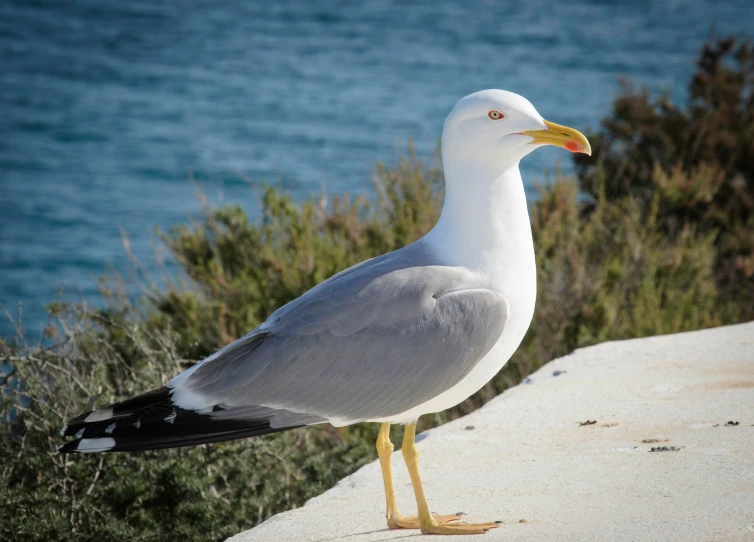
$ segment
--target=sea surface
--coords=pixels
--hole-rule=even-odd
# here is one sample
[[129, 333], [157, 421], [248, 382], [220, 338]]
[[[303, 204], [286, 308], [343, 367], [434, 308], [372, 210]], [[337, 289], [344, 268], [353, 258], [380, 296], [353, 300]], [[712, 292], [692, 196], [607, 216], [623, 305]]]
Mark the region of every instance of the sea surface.
[[[64, 287], [63, 297], [98, 304], [96, 279], [110, 269], [125, 270], [129, 259], [121, 243], [122, 231], [130, 235], [130, 248], [148, 270], [156, 265], [154, 226], [166, 228], [198, 212], [197, 190], [203, 190], [212, 201], [241, 202], [254, 214], [259, 185], [264, 179], [283, 186], [300, 198], [325, 190], [369, 193], [375, 161], [395, 162], [412, 136], [421, 157], [434, 154], [445, 117], [458, 98], [483, 88], [503, 88], [526, 95], [546, 119], [580, 128], [594, 127], [607, 111], [622, 76], [683, 101], [696, 54], [708, 36], [753, 28], [754, 4], [751, 0], [625, 1], [414, 1], [326, 2], [302, 0], [270, 2], [228, 1], [89, 0], [35, 1], [1, 0], [0, 5], [0, 303], [15, 315], [23, 305], [23, 322], [33, 338], [46, 320], [43, 308]], [[559, 162], [567, 169], [570, 157], [556, 149], [542, 149], [525, 161], [524, 176], [529, 186]], [[0, 315], [0, 336], [12, 333], [10, 322]]]

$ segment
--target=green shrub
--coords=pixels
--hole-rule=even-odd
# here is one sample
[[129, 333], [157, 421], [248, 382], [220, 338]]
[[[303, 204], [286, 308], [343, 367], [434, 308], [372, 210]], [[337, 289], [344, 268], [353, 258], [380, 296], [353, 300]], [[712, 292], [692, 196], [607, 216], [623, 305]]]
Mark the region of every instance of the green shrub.
[[181, 343], [192, 359], [201, 359], [256, 327], [273, 311], [337, 272], [359, 262], [408, 244], [430, 229], [436, 220], [442, 199], [442, 175], [439, 166], [425, 168], [409, 146], [408, 154], [393, 170], [379, 163], [376, 168], [374, 201], [356, 197], [320, 195], [297, 205], [289, 196], [268, 185], [264, 185], [259, 220], [251, 222], [241, 205], [227, 205], [218, 209], [208, 209], [202, 223], [177, 225], [160, 236], [186, 274], [188, 281], [175, 284], [164, 292], [153, 287], [151, 296], [154, 307], [151, 318], [156, 325], [169, 325], [179, 332]]
[[[730, 37], [705, 43], [697, 63], [697, 69], [688, 87], [690, 99], [685, 107], [674, 105], [666, 94], [653, 98], [647, 90], [636, 90], [624, 83], [624, 93], [614, 101], [612, 114], [603, 120], [601, 130], [588, 135], [594, 150], [592, 158], [576, 157], [581, 189], [596, 198], [601, 189], [610, 202], [631, 195], [644, 202], [657, 201], [664, 231], [673, 237], [690, 225], [702, 232], [716, 232], [717, 251], [715, 269], [717, 283], [724, 301], [754, 300], [754, 42]], [[738, 307], [744, 320], [754, 318], [754, 302]]]
[[[198, 540], [221, 540], [280, 511], [296, 507], [374, 457], [375, 426], [365, 424], [343, 429], [320, 426], [226, 444], [132, 454], [60, 456], [55, 453], [61, 425], [75, 413], [150, 389], [260, 323], [269, 313], [342, 268], [413, 241], [432, 226], [439, 213], [443, 176], [438, 166], [425, 167], [410, 151], [394, 169], [378, 164], [374, 199], [324, 196], [298, 204], [274, 188], [265, 186], [258, 220], [253, 222], [239, 205], [208, 209], [202, 221], [174, 227], [161, 236], [184, 274], [161, 288], [150, 286], [138, 304], [103, 289], [110, 307], [102, 312], [58, 304], [50, 306], [54, 322], [47, 330], [50, 344], [27, 345], [20, 335], [0, 344], [0, 363], [12, 369], [0, 381], [0, 540], [172, 540], [182, 537]], [[538, 265], [538, 303], [533, 323], [521, 347], [504, 369], [480, 392], [452, 410], [421, 419], [424, 429], [472, 410], [556, 356], [602, 341], [689, 330], [738, 321], [751, 313], [751, 298], [734, 294], [751, 292], [754, 247], [750, 207], [752, 194], [751, 94], [744, 90], [751, 81], [751, 43], [714, 42], [704, 48], [689, 107], [684, 110], [630, 89], [617, 99], [614, 112], [594, 137], [597, 165], [579, 162], [577, 180], [560, 177], [542, 188], [530, 211]], [[682, 135], [703, 126], [723, 127], [716, 132], [701, 130], [693, 141]], [[579, 187], [592, 198], [585, 204]]]

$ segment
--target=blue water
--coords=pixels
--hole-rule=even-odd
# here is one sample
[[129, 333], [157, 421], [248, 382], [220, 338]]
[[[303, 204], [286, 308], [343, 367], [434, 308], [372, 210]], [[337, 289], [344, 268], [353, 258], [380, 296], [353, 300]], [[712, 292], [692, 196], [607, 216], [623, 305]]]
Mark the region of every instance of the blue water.
[[[667, 88], [681, 100], [698, 50], [713, 28], [719, 33], [749, 29], [754, 21], [754, 1], [630, 2], [590, 1], [462, 2], [432, 1], [313, 2], [304, 0], [280, 2], [121, 1], [81, 0], [26, 2], [0, 1], [0, 302], [14, 312], [22, 301], [25, 325], [37, 333], [45, 316], [42, 308], [64, 283], [69, 298], [97, 301], [95, 278], [113, 268], [124, 269], [128, 260], [121, 243], [121, 228], [131, 235], [131, 249], [148, 267], [154, 264], [154, 224], [166, 228], [200, 209], [194, 195], [200, 186], [212, 200], [240, 201], [254, 211], [254, 186], [265, 179], [281, 184], [302, 198], [321, 190], [364, 192], [370, 190], [370, 174], [376, 160], [395, 161], [412, 135], [420, 155], [430, 156], [436, 146], [444, 118], [458, 97], [483, 88], [505, 88], [526, 95], [547, 119], [581, 128], [596, 125], [617, 92], [617, 79], [623, 75], [656, 89]], [[568, 157], [554, 149], [538, 151], [526, 164], [525, 177], [531, 182], [559, 160], [568, 167]], [[0, 317], [0, 335], [12, 327]]]

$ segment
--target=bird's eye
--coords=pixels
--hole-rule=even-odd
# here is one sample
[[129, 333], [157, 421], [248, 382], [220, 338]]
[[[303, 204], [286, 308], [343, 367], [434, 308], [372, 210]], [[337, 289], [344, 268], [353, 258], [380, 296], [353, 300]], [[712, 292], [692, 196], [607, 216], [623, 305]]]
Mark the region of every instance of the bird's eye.
[[504, 118], [504, 114], [497, 110], [490, 110], [488, 114], [489, 118], [493, 120], [499, 120], [503, 118]]

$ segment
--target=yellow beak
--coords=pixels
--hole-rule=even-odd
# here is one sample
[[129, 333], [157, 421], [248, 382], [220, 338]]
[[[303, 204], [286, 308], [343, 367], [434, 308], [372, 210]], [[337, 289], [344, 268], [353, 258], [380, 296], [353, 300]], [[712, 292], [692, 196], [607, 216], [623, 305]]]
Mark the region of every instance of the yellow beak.
[[532, 143], [539, 144], [553, 145], [564, 148], [574, 153], [579, 152], [591, 156], [591, 147], [585, 136], [580, 132], [575, 129], [553, 123], [545, 120], [544, 122], [548, 130], [535, 130], [520, 132], [533, 138]]

